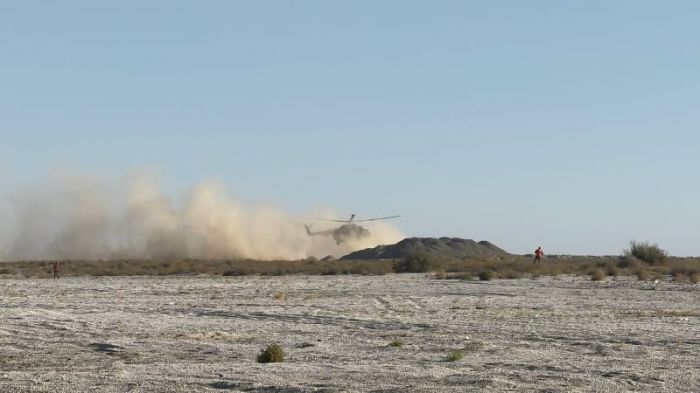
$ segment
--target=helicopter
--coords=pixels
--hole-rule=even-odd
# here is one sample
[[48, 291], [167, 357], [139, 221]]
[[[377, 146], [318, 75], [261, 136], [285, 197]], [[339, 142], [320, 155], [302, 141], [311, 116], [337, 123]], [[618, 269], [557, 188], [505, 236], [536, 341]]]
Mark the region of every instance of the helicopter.
[[356, 220], [356, 215], [352, 214], [348, 220], [320, 219], [319, 221], [342, 223], [343, 225], [333, 229], [316, 231], [312, 231], [311, 228], [314, 224], [304, 225], [307, 233], [310, 236], [332, 236], [337, 245], [351, 240], [370, 237], [370, 231], [363, 227], [357, 224], [358, 223], [391, 219], [402, 217], [399, 215], [366, 219]]

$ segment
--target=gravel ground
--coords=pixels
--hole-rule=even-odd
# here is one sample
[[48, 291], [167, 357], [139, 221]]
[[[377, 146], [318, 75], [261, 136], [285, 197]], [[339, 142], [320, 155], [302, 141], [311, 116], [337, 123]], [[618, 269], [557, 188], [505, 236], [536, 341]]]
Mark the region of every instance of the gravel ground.
[[[222, 277], [203, 276], [151, 277], [87, 277], [52, 280], [0, 278], [0, 392], [427, 392], [502, 391], [573, 392], [601, 391], [700, 392], [700, 285], [662, 282], [655, 286], [629, 278], [592, 282], [580, 277], [479, 281], [438, 280], [419, 273], [381, 276], [336, 276]], [[259, 364], [255, 360], [262, 347], [278, 342], [288, 354], [285, 363]], [[462, 360], [446, 361], [453, 351], [462, 351]], [[389, 346], [394, 340], [404, 343], [401, 347]]]

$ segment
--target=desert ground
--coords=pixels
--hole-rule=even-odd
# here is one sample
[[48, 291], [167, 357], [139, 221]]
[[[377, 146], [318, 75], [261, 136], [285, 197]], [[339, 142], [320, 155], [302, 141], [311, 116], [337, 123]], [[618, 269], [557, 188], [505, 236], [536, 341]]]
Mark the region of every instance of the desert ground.
[[[592, 391], [699, 392], [700, 384], [700, 285], [662, 281], [655, 285], [622, 276], [595, 282], [585, 277], [566, 276], [486, 281], [438, 280], [427, 274], [392, 274], [380, 276], [263, 276], [71, 277], [58, 280], [11, 278], [0, 279], [0, 392], [449, 392], [482, 391], [584, 392]], [[256, 363], [256, 357], [262, 348], [278, 342], [288, 354], [284, 363]], [[461, 360], [449, 361], [448, 356], [458, 350], [464, 355]]]

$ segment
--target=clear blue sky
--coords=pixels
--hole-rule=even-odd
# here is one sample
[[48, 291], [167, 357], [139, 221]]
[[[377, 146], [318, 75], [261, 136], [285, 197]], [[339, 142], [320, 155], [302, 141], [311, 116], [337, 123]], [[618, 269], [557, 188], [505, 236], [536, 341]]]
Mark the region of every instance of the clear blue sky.
[[118, 176], [138, 167], [162, 172], [168, 192], [177, 193], [206, 177], [217, 177], [231, 192], [249, 203], [273, 203], [292, 213], [307, 212], [320, 204], [363, 216], [404, 214], [397, 226], [408, 236], [454, 236], [489, 240], [513, 252], [527, 252], [542, 244], [548, 252], [590, 254], [618, 253], [631, 239], [656, 241], [676, 255], [700, 255], [700, 2], [694, 1], [176, 1], [4, 1], [0, 4], [0, 186], [9, 192], [20, 182], [39, 181], [57, 165]]

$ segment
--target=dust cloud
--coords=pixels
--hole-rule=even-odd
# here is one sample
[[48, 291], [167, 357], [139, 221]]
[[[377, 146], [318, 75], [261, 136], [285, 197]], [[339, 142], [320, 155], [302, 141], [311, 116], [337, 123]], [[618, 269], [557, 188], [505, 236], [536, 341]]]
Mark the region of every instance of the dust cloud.
[[0, 203], [0, 260], [82, 259], [157, 258], [190, 258], [213, 259], [227, 258], [274, 259], [292, 260], [310, 257], [340, 256], [359, 249], [398, 242], [403, 237], [396, 228], [385, 222], [375, 222], [364, 226], [372, 233], [368, 237], [337, 244], [331, 236], [308, 236], [303, 224], [313, 222], [317, 217], [338, 218], [332, 211], [319, 209], [304, 216], [292, 216], [273, 206], [248, 206], [232, 197], [215, 181], [204, 181], [188, 190], [182, 198], [175, 199], [165, 195], [151, 177], [141, 174], [130, 177], [124, 186], [114, 187], [102, 180], [83, 176], [61, 176], [4, 197]]

